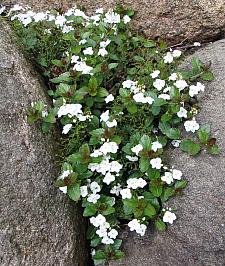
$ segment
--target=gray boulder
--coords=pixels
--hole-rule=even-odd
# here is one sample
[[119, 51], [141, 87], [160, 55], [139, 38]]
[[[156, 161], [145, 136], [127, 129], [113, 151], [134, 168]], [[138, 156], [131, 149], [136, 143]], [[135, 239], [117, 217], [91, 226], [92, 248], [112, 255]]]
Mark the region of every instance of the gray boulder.
[[[145, 237], [138, 237], [133, 233], [126, 231], [122, 232], [122, 237], [124, 241], [123, 247], [126, 254], [126, 258], [120, 261], [110, 263], [110, 266], [151, 266], [162, 266], [166, 265], [173, 266], [221, 266], [225, 264], [225, 203], [224, 193], [225, 161], [224, 157], [225, 155], [225, 110], [224, 106], [225, 98], [225, 40], [221, 40], [209, 45], [192, 55], [207, 63], [211, 61], [211, 67], [215, 76], [215, 80], [207, 84], [205, 94], [200, 98], [201, 110], [196, 120], [203, 124], [210, 124], [212, 128], [213, 134], [217, 139], [219, 145], [222, 149], [221, 155], [216, 156], [212, 156], [203, 152], [200, 156], [192, 157], [173, 149], [171, 163], [178, 169], [182, 170], [185, 177], [189, 182], [188, 186], [185, 190], [183, 196], [175, 198], [169, 202], [169, 206], [177, 209], [178, 220], [163, 233], [158, 233], [150, 229], [147, 233]], [[186, 64], [189, 65], [191, 57], [187, 60]]]
[[136, 1], [130, 0], [122, 0], [118, 1], [112, 0], [75, 0], [77, 1], [69, 0], [60, 1], [58, 0], [29, 0], [31, 1], [23, 0], [16, 1], [8, 0], [3, 0], [3, 3], [22, 3], [30, 5], [35, 9], [64, 8], [66, 9], [70, 6], [78, 5], [87, 8], [87, 10], [93, 10], [99, 7], [104, 7], [105, 10], [114, 6], [118, 2], [136, 11], [136, 15], [133, 22], [135, 29], [142, 31], [150, 38], [160, 38], [167, 41], [169, 43], [177, 43], [187, 38], [189, 41], [210, 41], [219, 39], [223, 35], [224, 37], [225, 21], [224, 17], [225, 11], [225, 5], [224, 0], [157, 0], [140, 0]]
[[39, 100], [48, 101], [44, 92], [44, 86], [31, 66], [16, 49], [9, 27], [0, 20], [0, 159], [0, 208], [1, 212], [0, 219], [0, 265], [5, 266], [61, 266], [81, 266], [86, 265], [87, 256], [85, 244], [85, 223], [82, 217], [80, 210], [53, 186], [53, 182], [59, 170], [55, 162], [55, 146], [57, 134], [53, 135], [43, 135], [37, 125], [31, 126], [27, 123], [26, 114], [31, 102]]

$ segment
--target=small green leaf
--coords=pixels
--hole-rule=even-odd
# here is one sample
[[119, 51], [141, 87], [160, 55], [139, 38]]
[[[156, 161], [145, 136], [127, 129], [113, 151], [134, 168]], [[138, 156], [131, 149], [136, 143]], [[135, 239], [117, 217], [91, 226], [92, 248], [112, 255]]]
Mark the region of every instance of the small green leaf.
[[127, 108], [128, 112], [132, 114], [136, 113], [138, 109], [136, 105], [137, 104], [132, 104], [132, 103], [128, 105]]
[[160, 197], [162, 193], [163, 187], [162, 185], [158, 184], [159, 185], [155, 184], [151, 184], [150, 186], [150, 190], [155, 197]]
[[96, 211], [96, 209], [94, 205], [92, 204], [90, 204], [86, 206], [84, 210], [83, 215], [85, 217], [87, 217], [95, 215]]
[[185, 139], [187, 140], [183, 140], [180, 145], [180, 149], [185, 152], [186, 152], [191, 155], [195, 155], [199, 153], [201, 149], [201, 148], [200, 144], [196, 143], [193, 141], [189, 139]]
[[118, 63], [110, 63], [108, 66], [109, 69], [113, 69], [117, 67], [118, 65]]
[[145, 172], [147, 171], [150, 165], [149, 159], [147, 158], [141, 158], [139, 161], [139, 165], [140, 171], [144, 173]]
[[179, 180], [181, 181], [177, 181], [174, 186], [175, 189], [182, 189], [186, 187], [188, 182], [185, 180]]
[[210, 137], [210, 126], [208, 125], [204, 126], [203, 126], [198, 130], [197, 134], [199, 139], [202, 144], [207, 144]]
[[214, 80], [214, 76], [212, 72], [211, 71], [207, 71], [205, 72], [201, 75], [201, 79], [206, 81], [210, 81]]
[[157, 230], [161, 231], [165, 231], [166, 229], [166, 225], [161, 219], [157, 219], [155, 222], [155, 226]]
[[140, 144], [142, 145], [144, 150], [149, 151], [151, 150], [151, 138], [147, 135], [143, 135], [140, 140]]
[[215, 145], [213, 146], [209, 147], [211, 146], [207, 147], [207, 151], [211, 154], [216, 155], [220, 153], [220, 148], [217, 146], [219, 145]]
[[156, 214], [156, 210], [155, 209], [152, 205], [148, 203], [144, 210], [144, 215], [150, 217], [150, 218], [154, 216]]
[[77, 201], [80, 199], [80, 186], [77, 182], [77, 184], [75, 184], [71, 186], [68, 187], [67, 193], [72, 200]]

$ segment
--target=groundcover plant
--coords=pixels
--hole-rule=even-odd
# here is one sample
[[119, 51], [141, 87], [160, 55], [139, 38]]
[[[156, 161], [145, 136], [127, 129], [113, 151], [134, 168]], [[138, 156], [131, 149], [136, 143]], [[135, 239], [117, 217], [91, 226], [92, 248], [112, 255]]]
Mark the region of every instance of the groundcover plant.
[[135, 33], [130, 29], [129, 24], [134, 12], [119, 6], [114, 10], [105, 11], [100, 7], [91, 17], [76, 7], [64, 12], [54, 10], [49, 12], [34, 12], [28, 7], [15, 5], [8, 10], [4, 7], [0, 7], [0, 14], [11, 21], [20, 41], [28, 55], [38, 66], [48, 84], [48, 93], [53, 99], [51, 108], [42, 102], [34, 102], [29, 112], [28, 119], [30, 123], [39, 122], [44, 133], [48, 132], [55, 123], [62, 129], [63, 154], [62, 171], [56, 182], [56, 186], [74, 201], [81, 201], [84, 209], [83, 216], [90, 218], [87, 234], [92, 250], [92, 255], [95, 265], [101, 264], [109, 260], [122, 258], [124, 254], [120, 249], [122, 241], [118, 237], [118, 231], [122, 224], [143, 237], [148, 225], [162, 231], [177, 218], [174, 211], [166, 202], [172, 197], [179, 194], [187, 184], [180, 170], [169, 165], [165, 152], [168, 148], [179, 149], [192, 155], [197, 155], [203, 148], [214, 155], [220, 151], [211, 135], [209, 125], [200, 126], [195, 117], [198, 112], [196, 96], [204, 91], [205, 87], [199, 80], [213, 80], [213, 73], [197, 59], [192, 59], [192, 69], [188, 71], [179, 70], [178, 64], [183, 57], [181, 49], [168, 49], [163, 42], [157, 43]]

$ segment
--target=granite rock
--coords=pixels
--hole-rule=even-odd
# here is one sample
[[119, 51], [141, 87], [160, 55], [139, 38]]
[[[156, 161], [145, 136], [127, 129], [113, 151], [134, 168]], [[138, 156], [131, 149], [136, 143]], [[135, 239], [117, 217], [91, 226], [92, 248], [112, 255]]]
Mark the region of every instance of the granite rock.
[[220, 39], [225, 34], [225, 5], [224, 0], [157, 0], [141, 0], [137, 1], [129, 0], [119, 0], [121, 1], [109, 0], [104, 1], [102, 0], [76, 0], [78, 1], [68, 0], [61, 1], [57, 0], [53, 1], [54, 0], [21, 0], [17, 1], [7, 0], [3, 0], [3, 3], [23, 3], [31, 6], [35, 9], [61, 8], [65, 9], [72, 6], [77, 5], [85, 8], [89, 11], [94, 10], [98, 7], [102, 7], [106, 10], [109, 8], [114, 7], [117, 2], [119, 2], [125, 6], [136, 11], [133, 23], [134, 28], [141, 32], [145, 33], [150, 38], [156, 39], [159, 38], [165, 40], [171, 44], [178, 43], [186, 39], [190, 41], [198, 41], [202, 42], [216, 40]]
[[37, 125], [32, 126], [27, 123], [26, 116], [28, 108], [33, 101], [42, 100], [46, 102], [45, 87], [32, 67], [17, 50], [9, 27], [0, 20], [0, 159], [0, 240], [0, 265], [5, 266], [85, 266], [87, 257], [85, 235], [85, 223], [79, 208], [64, 195], [54, 187], [53, 182], [57, 175], [59, 170], [56, 165], [55, 146], [57, 134], [43, 135]]

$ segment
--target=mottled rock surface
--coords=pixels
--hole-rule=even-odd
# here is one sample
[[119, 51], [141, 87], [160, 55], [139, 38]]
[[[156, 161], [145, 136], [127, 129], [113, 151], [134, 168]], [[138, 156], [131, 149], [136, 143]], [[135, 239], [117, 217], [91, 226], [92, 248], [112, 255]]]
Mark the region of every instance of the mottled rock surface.
[[[189, 184], [182, 197], [177, 197], [170, 201], [169, 206], [177, 208], [177, 212], [178, 220], [163, 233], [158, 233], [153, 230], [149, 230], [144, 238], [138, 237], [133, 233], [125, 231], [121, 234], [124, 240], [124, 249], [126, 253], [126, 258], [119, 262], [113, 262], [109, 266], [162, 266], [166, 265], [173, 266], [221, 266], [225, 264], [225, 200], [224, 193], [225, 187], [224, 183], [225, 173], [225, 104], [225, 40], [221, 40], [209, 45], [205, 48], [198, 51], [193, 56], [200, 58], [204, 63], [212, 62], [212, 69], [216, 79], [213, 82], [207, 83], [206, 91], [200, 99], [201, 111], [196, 119], [202, 124], [211, 124], [213, 134], [217, 139], [218, 143], [222, 149], [221, 155], [216, 156], [212, 156], [203, 152], [199, 157], [191, 157], [177, 150], [172, 151], [171, 164], [182, 171]], [[190, 57], [185, 64], [189, 65]]]
[[55, 143], [53, 135], [43, 135], [38, 127], [28, 125], [26, 118], [27, 110], [32, 101], [42, 100], [46, 101], [43, 85], [36, 74], [15, 47], [9, 27], [0, 20], [0, 159], [0, 262], [1, 266], [85, 266], [87, 257], [85, 242], [85, 224], [78, 208], [56, 189], [53, 185], [53, 181], [57, 175], [58, 170], [55, 165], [54, 150]]
[[187, 38], [189, 41], [209, 41], [216, 40], [224, 36], [225, 30], [225, 4], [224, 0], [172, 0], [140, 0], [136, 1], [130, 0], [120, 0], [122, 1], [108, 0], [105, 1], [101, 0], [76, 0], [78, 1], [70, 0], [57, 1], [49, 0], [21, 0], [17, 1], [7, 0], [3, 0], [3, 3], [24, 3], [32, 6], [35, 8], [46, 9], [73, 6], [76, 4], [84, 7], [88, 10], [93, 10], [98, 7], [103, 7], [107, 9], [114, 6], [118, 2], [136, 11], [136, 15], [133, 23], [135, 28], [144, 32], [149, 38], [160, 38], [168, 41], [168, 43], [177, 43]]

